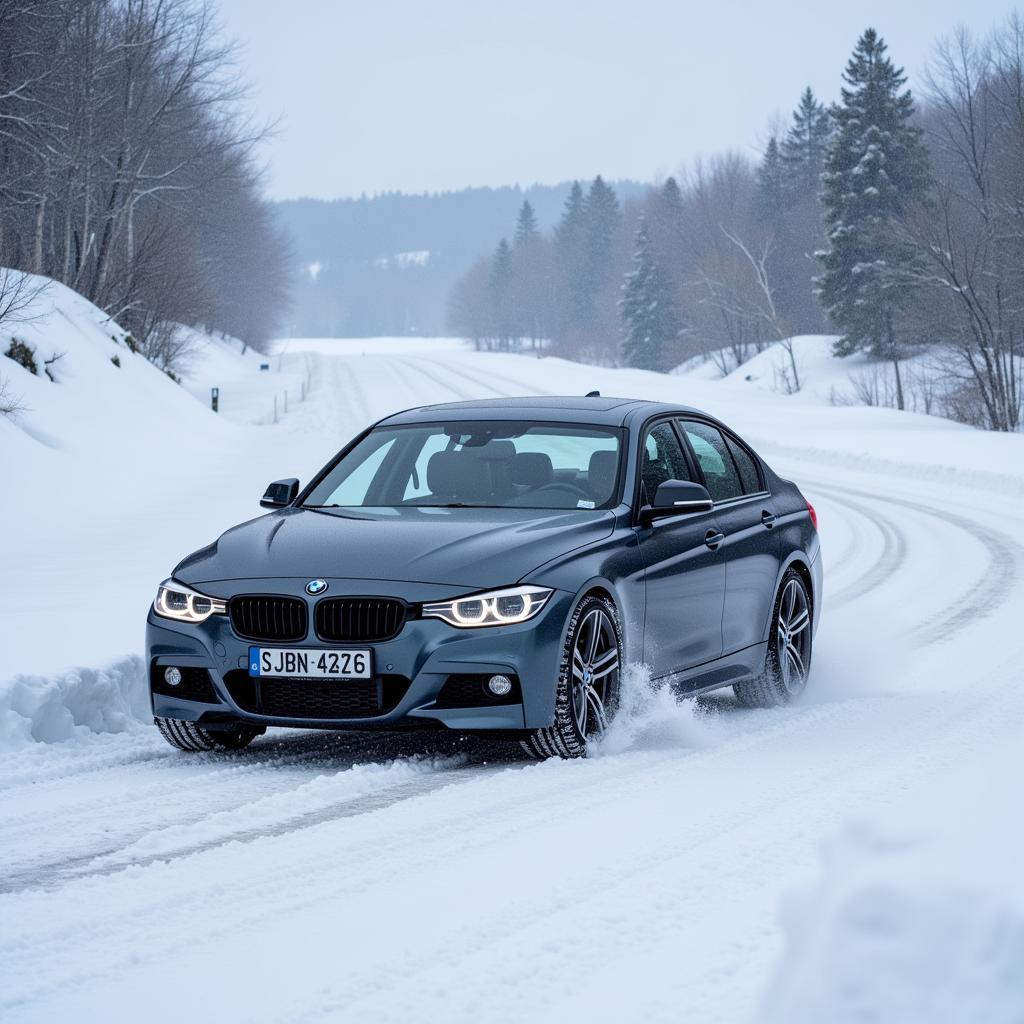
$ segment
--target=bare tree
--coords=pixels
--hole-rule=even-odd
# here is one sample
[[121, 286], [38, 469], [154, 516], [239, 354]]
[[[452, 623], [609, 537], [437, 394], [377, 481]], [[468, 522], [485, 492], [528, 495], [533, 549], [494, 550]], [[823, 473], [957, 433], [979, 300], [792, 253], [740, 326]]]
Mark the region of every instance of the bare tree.
[[974, 390], [988, 428], [1015, 431], [1021, 424], [1022, 396], [1021, 363], [1024, 358], [1024, 64], [1024, 21], [1013, 15], [989, 42], [980, 43], [964, 31], [939, 45], [927, 77], [930, 106], [925, 119], [935, 172], [934, 202], [916, 209], [905, 224], [907, 236], [926, 259], [916, 278], [925, 298], [912, 311], [918, 331], [941, 342], [948, 353], [942, 364], [962, 397], [968, 388]]

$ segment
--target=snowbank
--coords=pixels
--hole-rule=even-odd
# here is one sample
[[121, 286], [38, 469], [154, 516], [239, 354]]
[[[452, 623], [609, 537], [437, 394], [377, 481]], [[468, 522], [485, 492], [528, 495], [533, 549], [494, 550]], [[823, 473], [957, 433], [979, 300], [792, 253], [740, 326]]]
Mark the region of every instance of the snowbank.
[[1024, 1016], [1024, 817], [1020, 812], [1020, 788], [1024, 770], [1024, 735], [972, 764], [948, 770], [945, 785], [932, 781], [924, 792], [884, 818], [852, 825], [825, 851], [822, 876], [814, 887], [790, 899], [784, 913], [786, 949], [767, 994], [761, 1019], [765, 1024], [852, 1024], [869, 1021], [909, 1024], [1019, 1023]]
[[123, 732], [141, 723], [152, 722], [145, 666], [141, 657], [131, 655], [103, 669], [77, 668], [51, 677], [20, 675], [0, 684], [0, 750], [8, 750], [30, 742], [60, 742], [91, 733]]

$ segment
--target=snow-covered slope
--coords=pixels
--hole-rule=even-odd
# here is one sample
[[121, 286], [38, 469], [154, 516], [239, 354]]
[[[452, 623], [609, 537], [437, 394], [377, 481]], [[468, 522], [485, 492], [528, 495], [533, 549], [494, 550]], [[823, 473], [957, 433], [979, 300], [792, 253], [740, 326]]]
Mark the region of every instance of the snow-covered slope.
[[[795, 401], [824, 405], [865, 405], [863, 391], [883, 396], [893, 388], [892, 367], [859, 353], [842, 358], [833, 354], [832, 347], [837, 338], [830, 335], [802, 335], [771, 345], [722, 377], [716, 364], [712, 359], [695, 358], [677, 368], [674, 373], [690, 380], [715, 380], [743, 391], [767, 392], [787, 396]], [[918, 374], [934, 376], [936, 370], [929, 365], [932, 358], [926, 351], [901, 362], [908, 407], [917, 407], [916, 378]]]

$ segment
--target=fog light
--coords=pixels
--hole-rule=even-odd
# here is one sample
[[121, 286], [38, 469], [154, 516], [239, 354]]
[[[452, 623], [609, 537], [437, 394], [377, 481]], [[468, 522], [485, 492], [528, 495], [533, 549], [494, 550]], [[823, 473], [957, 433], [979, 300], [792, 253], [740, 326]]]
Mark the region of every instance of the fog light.
[[488, 681], [488, 688], [493, 695], [498, 696], [506, 696], [512, 689], [512, 681], [505, 675], [498, 674], [491, 677]]
[[171, 686], [176, 686], [180, 684], [182, 680], [182, 676], [181, 671], [176, 667], [172, 666], [165, 669], [164, 676], [166, 682]]

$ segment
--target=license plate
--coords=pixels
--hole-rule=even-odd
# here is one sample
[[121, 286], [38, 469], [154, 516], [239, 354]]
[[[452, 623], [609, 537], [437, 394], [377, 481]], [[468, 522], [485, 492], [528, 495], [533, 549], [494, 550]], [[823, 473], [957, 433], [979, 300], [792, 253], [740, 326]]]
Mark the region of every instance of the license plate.
[[254, 646], [249, 648], [249, 675], [253, 677], [285, 677], [363, 679], [372, 678], [372, 651], [368, 649], [331, 650], [264, 648]]

